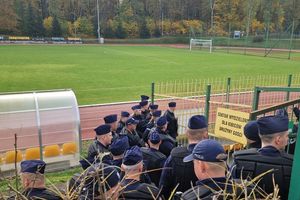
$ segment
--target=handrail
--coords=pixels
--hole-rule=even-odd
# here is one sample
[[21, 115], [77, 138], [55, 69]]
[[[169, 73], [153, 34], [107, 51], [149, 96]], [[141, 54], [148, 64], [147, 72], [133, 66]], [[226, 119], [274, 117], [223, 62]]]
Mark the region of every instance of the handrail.
[[[294, 105], [300, 103], [300, 98], [295, 100], [287, 101], [283, 103], [272, 106], [262, 109], [258, 110], [259, 98], [262, 91], [267, 92], [287, 92], [287, 96], [286, 100], [290, 99], [289, 98], [289, 92], [300, 92], [300, 88], [282, 87], [255, 87], [254, 90], [254, 95], [253, 100], [252, 111], [250, 114], [250, 120], [255, 120], [257, 116], [270, 112], [275, 111], [278, 109], [283, 108]], [[288, 199], [291, 200], [297, 200], [300, 198], [299, 183], [298, 178], [300, 175], [300, 170], [299, 172], [300, 164], [300, 148], [299, 144], [296, 144], [295, 148], [293, 165], [292, 168], [291, 178], [289, 191], [289, 195]], [[297, 134], [294, 133], [290, 134], [290, 138], [296, 138], [300, 133], [300, 120], [298, 123], [298, 129]], [[289, 87], [290, 85], [290, 80], [288, 85]]]
[[270, 112], [275, 111], [278, 109], [284, 108], [286, 107], [300, 103], [300, 97], [299, 99], [288, 101], [287, 101], [283, 103], [272, 106], [259, 110], [252, 111], [250, 114], [250, 118], [251, 120], [255, 120], [257, 116]]

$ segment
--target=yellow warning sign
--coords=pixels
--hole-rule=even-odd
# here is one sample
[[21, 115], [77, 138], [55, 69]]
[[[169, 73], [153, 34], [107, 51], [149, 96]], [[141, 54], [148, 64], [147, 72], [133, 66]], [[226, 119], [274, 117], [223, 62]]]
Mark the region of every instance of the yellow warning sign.
[[216, 121], [215, 128], [215, 133], [216, 137], [220, 137], [228, 139], [246, 145], [247, 142], [245, 137], [243, 133], [244, 126], [245, 126], [249, 119], [249, 113], [242, 112], [223, 108], [218, 108], [217, 111]]

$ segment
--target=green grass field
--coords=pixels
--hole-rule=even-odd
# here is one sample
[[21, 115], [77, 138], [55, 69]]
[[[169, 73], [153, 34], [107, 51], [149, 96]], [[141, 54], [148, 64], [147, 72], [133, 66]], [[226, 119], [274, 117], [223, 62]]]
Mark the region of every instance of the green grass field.
[[75, 92], [80, 105], [96, 103], [104, 103], [118, 101], [137, 100], [140, 94], [150, 94], [150, 90], [151, 82], [174, 80], [225, 77], [235, 77], [265, 74], [291, 74], [300, 72], [299, 66], [300, 62], [293, 60], [247, 56], [235, 54], [219, 53], [212, 53], [196, 51], [191, 52], [186, 49], [178, 49], [166, 47], [134, 46], [113, 46], [81, 45], [75, 46], [59, 45], [9, 45], [0, 45], [0, 92], [43, 90], [51, 89], [72, 88]]

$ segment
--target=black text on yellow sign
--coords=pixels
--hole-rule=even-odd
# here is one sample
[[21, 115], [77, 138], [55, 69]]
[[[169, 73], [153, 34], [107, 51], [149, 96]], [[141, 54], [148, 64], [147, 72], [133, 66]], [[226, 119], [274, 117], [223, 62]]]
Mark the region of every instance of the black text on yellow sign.
[[241, 112], [223, 108], [218, 108], [217, 111], [216, 121], [215, 128], [215, 135], [218, 137], [226, 138], [227, 139], [246, 145], [246, 138], [244, 137], [243, 130], [244, 127], [248, 121], [249, 117], [249, 113]]

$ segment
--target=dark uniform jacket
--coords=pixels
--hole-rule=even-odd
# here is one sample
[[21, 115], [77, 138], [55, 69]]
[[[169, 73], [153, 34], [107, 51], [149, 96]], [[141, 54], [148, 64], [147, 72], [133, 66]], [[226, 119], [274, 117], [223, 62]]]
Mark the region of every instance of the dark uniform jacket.
[[80, 193], [80, 189], [81, 189], [80, 185], [84, 177], [84, 174], [76, 173], [70, 178], [72, 179], [68, 180], [68, 192], [69, 194], [74, 193], [75, 195], [75, 193], [79, 195]]
[[[28, 188], [30, 189], [26, 189], [22, 194], [30, 200], [46, 199], [49, 200], [62, 200], [62, 198], [58, 196], [58, 195], [51, 191], [45, 188]], [[18, 199], [17, 196], [12, 197], [8, 198], [8, 200]]]
[[151, 129], [155, 127], [155, 122], [153, 121], [149, 121], [147, 125], [146, 124], [146, 128], [143, 134], [143, 138], [144, 142], [147, 142], [148, 140], [148, 136], [151, 130]]
[[146, 110], [141, 112], [142, 118], [143, 120], [147, 120], [147, 119], [149, 115], [150, 111], [148, 109]]
[[[147, 172], [145, 172], [146, 169], [144, 163], [143, 164], [143, 171], [140, 175], [140, 181], [138, 182], [142, 183], [151, 184], [152, 182]], [[124, 171], [120, 171], [120, 180], [123, 180], [125, 176], [125, 172]]]
[[101, 153], [109, 153], [108, 147], [105, 146], [97, 140], [94, 140], [90, 146], [89, 145], [88, 154], [88, 160], [96, 159], [94, 158], [99, 156], [98, 155]]
[[[103, 180], [102, 179], [103, 177], [100, 178], [101, 174], [93, 174], [93, 172], [97, 172], [96, 171], [95, 169], [103, 169], [109, 166], [109, 165], [101, 163], [98, 163], [94, 165], [89, 169], [85, 171], [84, 171], [79, 180], [80, 181], [78, 187], [77, 191], [79, 191], [78, 193], [72, 194], [74, 195], [78, 194], [80, 195], [79, 198], [75, 197], [71, 198], [73, 199], [84, 200], [99, 200], [103, 199], [100, 194], [105, 188], [106, 187], [105, 184], [99, 184], [100, 181], [102, 183]], [[90, 173], [92, 172], [92, 175]]]
[[187, 147], [178, 147], [173, 149], [170, 156], [168, 158], [165, 163], [162, 173], [160, 181], [160, 188], [162, 188], [162, 193], [165, 197], [169, 197], [171, 193], [178, 183], [179, 185], [176, 190], [177, 191], [183, 192], [191, 188], [191, 185], [195, 185], [196, 181], [198, 180], [194, 172], [194, 169], [193, 162], [189, 162], [185, 163], [183, 162], [183, 158], [191, 154], [196, 144], [191, 144]]
[[122, 159], [113, 160], [111, 161], [111, 165], [116, 166], [116, 168], [120, 175], [122, 173], [121, 170], [122, 160], [124, 159], [120, 158]]
[[174, 138], [176, 138], [178, 135], [178, 121], [176, 117], [175, 119], [175, 114], [172, 112], [168, 110], [164, 113], [164, 115], [167, 119], [168, 123], [167, 128], [169, 134]]
[[[161, 174], [162, 169], [164, 165], [165, 159], [166, 161], [166, 156], [157, 150], [152, 148], [148, 148], [142, 147], [141, 150], [143, 155], [143, 159], [145, 166], [145, 167], [148, 172], [147, 172], [150, 177], [151, 181], [157, 186], [159, 186], [159, 182]], [[149, 170], [153, 170], [156, 169], [160, 169], [156, 171], [149, 172]]]
[[250, 149], [250, 148], [254, 148], [258, 149], [261, 148], [261, 141], [258, 141], [248, 144], [247, 148]]
[[120, 158], [122, 159], [112, 160], [111, 164], [118, 167], [121, 167], [122, 163], [122, 160], [124, 159]]
[[[197, 181], [197, 185], [183, 193], [181, 197], [182, 200], [194, 200], [203, 199], [207, 200], [209, 199], [213, 199], [213, 197], [216, 193], [217, 192], [221, 191], [220, 194], [230, 193], [232, 192], [231, 183], [226, 184], [228, 182], [225, 177], [221, 177], [219, 178], [214, 178], [206, 179], [199, 181]], [[226, 188], [226, 192], [222, 191]], [[221, 200], [222, 199], [225, 197], [221, 195], [222, 196]]]
[[281, 199], [287, 199], [288, 197], [290, 180], [293, 161], [293, 156], [285, 153], [285, 152], [277, 150], [274, 146], [267, 146], [260, 149], [251, 149], [240, 151], [236, 151], [233, 155], [234, 162], [232, 166], [232, 174], [233, 178], [241, 179], [240, 175], [242, 174], [242, 178], [245, 179], [249, 177], [252, 179], [263, 173], [267, 172], [269, 170], [275, 170], [263, 176], [262, 180], [258, 184], [263, 190], [269, 194], [274, 191], [273, 180], [273, 174], [275, 183], [279, 185], [279, 194], [281, 197]]
[[152, 131], [149, 132], [156, 131], [157, 131], [159, 135], [162, 142], [159, 148], [160, 153], [161, 152], [168, 157], [170, 154], [171, 150], [177, 146], [177, 143], [175, 139], [171, 137], [168, 133], [161, 130], [161, 129], [157, 127], [150, 130]]
[[118, 124], [117, 128], [116, 133], [119, 134], [125, 126], [125, 123], [120, 120], [118, 123]]
[[126, 200], [154, 200], [159, 198], [159, 189], [156, 187], [152, 185], [144, 183], [130, 179], [126, 179], [121, 182], [121, 184], [124, 188], [126, 185], [126, 187], [120, 194], [119, 199]]
[[149, 112], [146, 117], [146, 120], [149, 121], [151, 120], [153, 114], [151, 113], [153, 112]]
[[142, 115], [133, 115], [133, 117], [134, 119], [139, 121], [138, 125], [137, 123], [136, 131], [140, 137], [141, 139], [146, 128], [147, 122], [143, 117]]
[[119, 135], [121, 137], [127, 136], [128, 138], [130, 148], [131, 147], [136, 145], [140, 147], [146, 146], [144, 142], [137, 133], [136, 131], [132, 132], [130, 132], [125, 126]]
[[119, 133], [118, 133], [115, 131], [111, 131], [112, 135], [113, 139], [112, 137], [112, 142], [118, 138], [119, 137]]

